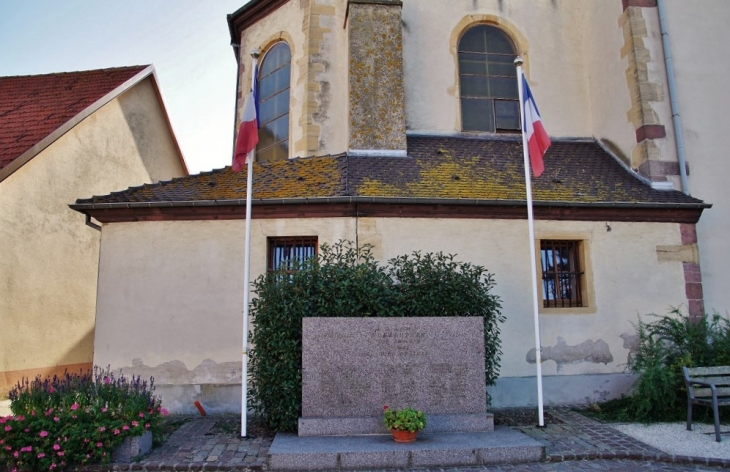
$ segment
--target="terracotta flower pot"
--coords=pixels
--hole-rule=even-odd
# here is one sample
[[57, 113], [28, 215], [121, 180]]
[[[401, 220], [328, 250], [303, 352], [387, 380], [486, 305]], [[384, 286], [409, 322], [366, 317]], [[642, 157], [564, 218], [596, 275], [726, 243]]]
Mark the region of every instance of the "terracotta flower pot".
[[418, 431], [412, 432], [401, 430], [391, 429], [394, 441], [400, 443], [410, 443], [415, 441], [418, 433]]

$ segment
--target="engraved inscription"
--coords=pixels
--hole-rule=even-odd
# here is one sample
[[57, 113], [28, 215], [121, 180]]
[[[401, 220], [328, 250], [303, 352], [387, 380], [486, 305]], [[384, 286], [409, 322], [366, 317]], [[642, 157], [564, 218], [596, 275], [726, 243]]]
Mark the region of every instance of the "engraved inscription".
[[484, 386], [484, 362], [483, 321], [477, 317], [458, 318], [305, 318], [303, 325], [302, 415], [306, 418], [339, 417], [372, 417], [381, 415], [383, 404], [397, 409], [409, 405], [431, 414], [486, 413], [486, 396]]

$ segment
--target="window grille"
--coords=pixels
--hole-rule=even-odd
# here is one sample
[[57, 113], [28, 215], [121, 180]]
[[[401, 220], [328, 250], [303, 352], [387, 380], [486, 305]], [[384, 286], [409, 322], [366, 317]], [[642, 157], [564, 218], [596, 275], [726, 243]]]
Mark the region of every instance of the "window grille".
[[288, 272], [292, 271], [295, 265], [295, 261], [302, 262], [317, 255], [317, 236], [307, 236], [305, 237], [281, 237], [269, 238], [268, 243], [268, 257], [267, 266], [269, 270], [276, 270], [284, 266]]
[[581, 251], [581, 242], [570, 240], [542, 240], [540, 244], [542, 276], [543, 306], [547, 308], [561, 308], [584, 307], [582, 288], [584, 271], [582, 270]]

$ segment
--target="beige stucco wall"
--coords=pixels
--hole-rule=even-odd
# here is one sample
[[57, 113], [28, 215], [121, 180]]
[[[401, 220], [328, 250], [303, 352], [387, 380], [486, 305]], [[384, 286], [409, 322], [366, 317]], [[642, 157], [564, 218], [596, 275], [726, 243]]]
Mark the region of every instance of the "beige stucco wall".
[[51, 371], [47, 368], [89, 363], [92, 359], [98, 255], [100, 233], [84, 225], [84, 216], [68, 208], [77, 198], [103, 194], [148, 182], [183, 175], [183, 168], [148, 78], [90, 116], [0, 183], [0, 245], [3, 249], [0, 261], [0, 389], [10, 386], [22, 376]]
[[[240, 41], [242, 56], [240, 90], [244, 99], [251, 86], [251, 50], [260, 49], [263, 58], [268, 48], [278, 41], [285, 41], [291, 49], [290, 113], [289, 117], [290, 135], [290, 157], [342, 153], [347, 147], [347, 55], [347, 41], [344, 27], [346, 2], [338, 0], [288, 1], [270, 15], [262, 19], [242, 32]], [[238, 117], [240, 121], [245, 99], [239, 102]]]
[[[525, 60], [525, 69], [549, 133], [554, 136], [579, 137], [594, 136], [606, 142], [616, 153], [629, 159], [636, 147], [635, 129], [628, 115], [632, 106], [627, 76], [628, 58], [622, 54], [625, 38], [621, 23], [621, 2], [612, 0], [562, 0], [558, 2], [519, 0], [505, 2], [498, 0], [448, 0], [432, 1], [404, 0], [402, 10], [404, 78], [407, 129], [416, 132], [454, 133], [460, 131], [458, 68], [456, 49], [459, 37], [469, 26], [482, 22], [498, 24], [512, 37]], [[245, 30], [241, 35], [242, 67], [240, 89], [244, 98], [250, 87], [250, 51], [256, 47], [264, 51], [275, 41], [285, 40], [292, 48], [290, 127], [290, 157], [345, 152], [348, 148], [348, 48], [345, 24], [346, 0], [310, 0], [299, 2], [290, 1]], [[661, 49], [650, 41], [646, 43], [652, 55], [652, 77], [661, 83]], [[646, 15], [650, 29], [657, 25], [654, 10], [648, 9]], [[661, 152], [673, 159], [671, 145], [661, 142]], [[667, 117], [663, 103], [656, 103], [662, 118]], [[243, 105], [243, 99], [239, 104], [239, 118]]]
[[706, 310], [711, 312], [715, 309], [726, 316], [730, 310], [729, 272], [730, 256], [725, 240], [730, 228], [730, 208], [726, 172], [728, 164], [726, 138], [728, 127], [726, 117], [727, 111], [730, 107], [730, 96], [727, 92], [727, 78], [730, 73], [730, 67], [725, 59], [730, 47], [727, 37], [727, 26], [730, 22], [730, 3], [722, 0], [704, 0], [700, 5], [680, 0], [666, 0], [669, 36], [674, 64], [687, 163], [690, 169], [689, 184], [692, 195], [713, 204], [713, 208], [704, 212], [697, 226]]
[[[104, 225], [101, 257], [95, 353], [95, 363], [155, 377], [168, 407], [182, 411], [190, 410], [195, 399], [203, 399], [206, 386], [239, 387], [242, 337], [243, 221], [117, 223]], [[679, 227], [674, 224], [617, 223], [608, 222], [536, 222], [537, 237], [578, 237], [587, 240], [594, 281], [595, 307], [578, 314], [541, 314], [542, 346], [555, 346], [560, 336], [568, 346], [603, 340], [614, 360], [601, 364], [587, 358], [599, 348], [590, 347], [576, 358], [554, 360], [546, 360], [543, 366], [545, 375], [621, 374], [628, 354], [622, 334], [633, 335], [638, 313], [664, 312], [668, 306], [684, 303], [682, 262], [659, 262], [656, 246], [680, 245]], [[365, 218], [326, 218], [322, 219], [254, 220], [252, 226], [252, 281], [265, 270], [267, 236], [318, 236], [320, 244], [346, 239], [375, 244], [375, 256], [381, 261], [417, 250], [458, 254], [458, 259], [487, 267], [497, 282], [495, 293], [501, 297], [507, 322], [502, 326], [502, 377], [534, 376], [535, 366], [526, 361], [526, 354], [534, 345], [526, 221], [492, 220]], [[234, 409], [241, 403], [236, 393], [226, 398], [224, 408]], [[211, 408], [221, 407], [221, 400], [209, 396], [205, 398]], [[190, 390], [170, 388], [190, 384], [196, 387]]]

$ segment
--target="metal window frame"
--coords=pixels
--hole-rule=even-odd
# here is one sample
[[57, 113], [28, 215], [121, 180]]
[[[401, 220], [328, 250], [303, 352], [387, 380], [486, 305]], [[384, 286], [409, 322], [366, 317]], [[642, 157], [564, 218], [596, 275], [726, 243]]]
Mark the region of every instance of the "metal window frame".
[[[287, 248], [291, 249], [300, 248], [312, 248], [314, 253], [306, 256], [306, 257], [292, 256], [280, 259], [281, 261], [285, 260], [289, 261], [298, 259], [303, 260], [307, 257], [313, 256], [316, 257], [318, 254], [318, 236], [289, 236], [279, 237], [276, 236], [267, 238], [267, 271], [277, 270], [280, 266], [275, 266], [277, 260], [276, 249]], [[287, 272], [292, 272], [290, 268]]]
[[[540, 241], [540, 260], [542, 275], [541, 279], [543, 308], [578, 308], [587, 307], [585, 279], [585, 265], [582, 240], [545, 239]], [[568, 270], [561, 269], [556, 259], [557, 255], [562, 254], [564, 258], [567, 249], [567, 256]], [[551, 251], [553, 271], [548, 269], [545, 265], [546, 251]], [[569, 297], [564, 296], [565, 292], [570, 293]]]

